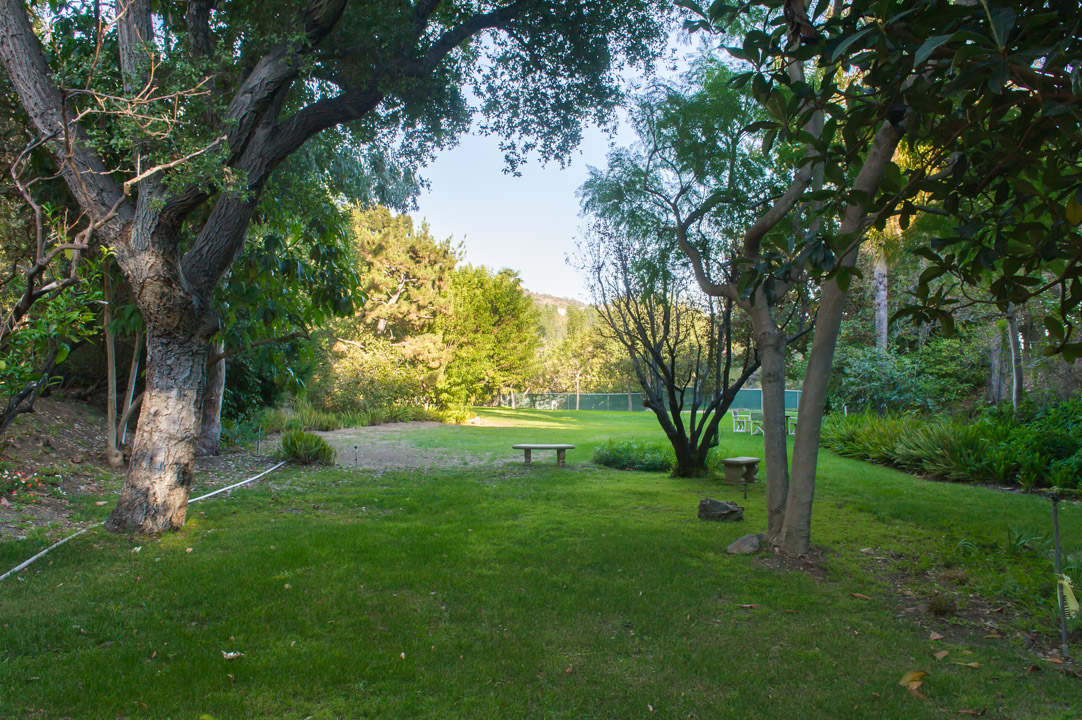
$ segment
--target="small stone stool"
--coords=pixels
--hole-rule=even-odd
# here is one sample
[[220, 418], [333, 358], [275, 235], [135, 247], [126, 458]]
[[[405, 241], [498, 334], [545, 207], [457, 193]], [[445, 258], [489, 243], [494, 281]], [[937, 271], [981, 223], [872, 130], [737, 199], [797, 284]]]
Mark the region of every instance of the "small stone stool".
[[726, 483], [734, 485], [754, 483], [758, 481], [758, 467], [760, 459], [756, 457], [742, 457], [722, 458]]

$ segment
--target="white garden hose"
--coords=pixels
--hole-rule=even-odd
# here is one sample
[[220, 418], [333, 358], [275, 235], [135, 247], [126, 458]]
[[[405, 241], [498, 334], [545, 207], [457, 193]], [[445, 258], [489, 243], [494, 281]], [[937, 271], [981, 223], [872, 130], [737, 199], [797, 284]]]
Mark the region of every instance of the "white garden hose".
[[[105, 521], [101, 521], [80, 530], [48, 547], [0, 576], [0, 581], [24, 569], [54, 549], [83, 534], [97, 527], [103, 526]], [[187, 504], [191, 504], [247, 484], [256, 480], [283, 466], [287, 461], [282, 462], [245, 480], [216, 490], [196, 498], [189, 499]]]

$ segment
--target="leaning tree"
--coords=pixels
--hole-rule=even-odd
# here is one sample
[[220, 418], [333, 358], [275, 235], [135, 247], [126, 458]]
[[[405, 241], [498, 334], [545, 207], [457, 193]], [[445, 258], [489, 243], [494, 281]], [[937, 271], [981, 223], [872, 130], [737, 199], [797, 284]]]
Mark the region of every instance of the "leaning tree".
[[[84, 215], [82, 227], [112, 249], [145, 322], [147, 355], [146, 388], [125, 485], [107, 526], [114, 531], [154, 532], [183, 526], [205, 384], [208, 338], [219, 328], [212, 295], [244, 247], [248, 225], [273, 172], [317, 134], [342, 128], [373, 176], [387, 186], [400, 185], [408, 170], [451, 142], [479, 115], [482, 130], [502, 135], [511, 169], [533, 151], [546, 158], [565, 157], [578, 140], [582, 119], [609, 120], [618, 97], [616, 68], [624, 62], [647, 64], [663, 39], [664, 3], [641, 0], [566, 3], [554, 0], [369, 2], [321, 0], [223, 4], [212, 0], [160, 2], [119, 0], [110, 8], [96, 2], [29, 3], [0, 0], [0, 59], [31, 124]], [[61, 19], [94, 18], [94, 22], [64, 26]], [[54, 35], [61, 26], [75, 29]]]

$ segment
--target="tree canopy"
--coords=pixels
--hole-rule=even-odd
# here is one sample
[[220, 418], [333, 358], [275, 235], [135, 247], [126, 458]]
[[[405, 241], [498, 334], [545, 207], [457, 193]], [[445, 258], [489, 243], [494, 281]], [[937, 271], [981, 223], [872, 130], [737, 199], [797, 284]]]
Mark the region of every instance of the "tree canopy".
[[400, 207], [415, 188], [415, 168], [478, 120], [481, 130], [502, 135], [509, 165], [513, 170], [532, 153], [546, 159], [565, 159], [580, 137], [582, 120], [608, 121], [619, 98], [618, 69], [627, 63], [647, 66], [663, 39], [666, 3], [641, 0], [570, 3], [535, 0], [487, 1], [418, 0], [413, 3], [332, 1], [239, 3], [120, 0], [110, 6], [87, 2], [26, 3], [0, 0], [0, 59], [37, 139], [80, 209], [86, 231], [82, 246], [94, 235], [112, 248], [148, 330], [147, 388], [125, 488], [108, 524], [111, 529], [153, 532], [183, 525], [205, 384], [208, 341], [219, 325], [212, 296], [240, 253], [272, 175], [317, 136], [327, 137], [316, 171], [334, 176], [342, 159], [354, 192]]

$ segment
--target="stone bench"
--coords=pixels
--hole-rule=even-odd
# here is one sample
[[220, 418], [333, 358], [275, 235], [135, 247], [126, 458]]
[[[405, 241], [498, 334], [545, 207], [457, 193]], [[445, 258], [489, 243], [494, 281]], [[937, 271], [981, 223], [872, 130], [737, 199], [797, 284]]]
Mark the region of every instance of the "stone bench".
[[758, 481], [758, 467], [760, 459], [756, 457], [742, 457], [722, 458], [726, 483], [734, 485], [754, 483]]
[[574, 449], [576, 446], [569, 444], [518, 444], [511, 446], [515, 449], [524, 450], [525, 464], [531, 464], [532, 460], [532, 451], [537, 450], [556, 450], [558, 466], [565, 466], [565, 454], [567, 450]]

